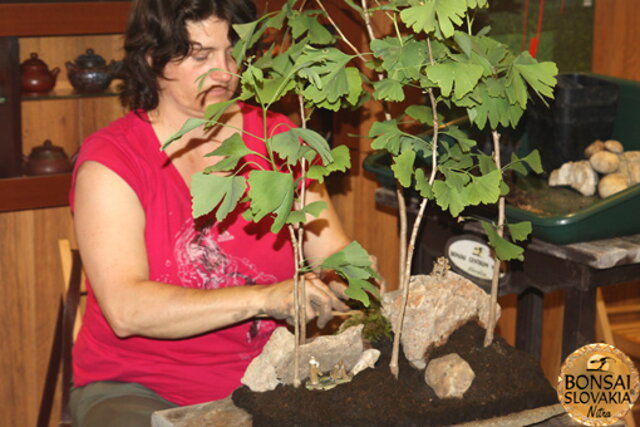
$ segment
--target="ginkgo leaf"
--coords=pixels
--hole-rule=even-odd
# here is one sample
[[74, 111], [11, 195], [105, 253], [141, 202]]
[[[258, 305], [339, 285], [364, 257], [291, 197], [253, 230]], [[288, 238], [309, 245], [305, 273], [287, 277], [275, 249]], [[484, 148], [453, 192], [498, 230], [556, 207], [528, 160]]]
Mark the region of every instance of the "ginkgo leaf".
[[341, 250], [327, 257], [322, 263], [321, 268], [329, 270], [342, 271], [346, 266], [371, 267], [371, 260], [369, 255], [365, 249], [356, 241], [352, 241], [351, 243]]
[[406, 80], [417, 80], [420, 76], [421, 69], [427, 61], [428, 55], [427, 47], [424, 42], [413, 40], [406, 38], [402, 41], [395, 37], [387, 37], [380, 39], [374, 39], [371, 43], [371, 48], [374, 55], [382, 60], [382, 68], [387, 72], [387, 77], [403, 82]]
[[441, 32], [446, 38], [451, 37], [454, 33], [454, 25], [459, 25], [463, 23], [462, 18], [464, 17], [467, 7], [466, 0], [435, 0], [435, 9]]
[[444, 210], [449, 210], [452, 216], [455, 217], [461, 213], [465, 206], [465, 201], [462, 197], [462, 195], [458, 188], [450, 188], [445, 181], [439, 180], [435, 180], [432, 186], [432, 190], [437, 204]]
[[298, 136], [291, 129], [284, 132], [279, 133], [271, 137], [270, 144], [270, 148], [279, 155], [281, 159], [285, 160], [288, 165], [295, 165], [299, 161], [302, 154], [300, 141]]
[[416, 184], [415, 188], [423, 198], [433, 199], [434, 195], [431, 187], [428, 182], [428, 180], [424, 173], [423, 169], [418, 168], [415, 172], [415, 176]]
[[251, 201], [250, 208], [254, 216], [254, 221], [259, 221], [266, 216], [270, 214], [274, 214], [275, 218], [271, 228], [272, 232], [277, 233], [284, 225], [289, 214], [293, 207], [294, 183], [292, 175], [275, 171], [254, 171], [249, 172], [248, 182], [249, 186], [248, 195]]
[[403, 134], [398, 127], [398, 121], [395, 119], [372, 123], [368, 136], [373, 139], [371, 146], [374, 150], [386, 150], [393, 154], [397, 154], [399, 153], [401, 138]]
[[423, 2], [416, 2], [410, 7], [401, 11], [400, 16], [402, 21], [410, 27], [416, 32], [433, 33], [439, 39], [443, 37], [448, 38], [454, 34], [454, 26], [461, 24], [467, 8], [466, 0], [426, 0]]
[[393, 156], [394, 163], [390, 165], [395, 177], [402, 186], [406, 188], [410, 187], [412, 183], [412, 178], [414, 171], [414, 163], [416, 155], [415, 151], [411, 150], [406, 150], [397, 156]]
[[459, 145], [462, 152], [465, 153], [469, 152], [471, 149], [477, 145], [477, 142], [469, 137], [468, 134], [463, 131], [459, 128], [455, 126], [449, 126], [446, 131], [442, 131], [442, 135], [447, 135], [454, 139]]
[[544, 172], [541, 162], [541, 159], [539, 151], [535, 149], [524, 157], [520, 159], [529, 165], [528, 166], [536, 173], [539, 174]]
[[399, 81], [388, 78], [386, 79], [380, 80], [373, 83], [374, 91], [374, 98], [378, 100], [382, 100], [394, 102], [399, 102], [403, 100], [405, 96], [403, 86]]
[[289, 224], [304, 224], [307, 220], [307, 214], [308, 214], [316, 218], [319, 216], [322, 210], [326, 209], [327, 203], [323, 201], [315, 201], [307, 205], [302, 209], [290, 212], [285, 223]]
[[189, 118], [182, 126], [180, 130], [171, 135], [164, 143], [161, 147], [161, 151], [165, 150], [171, 143], [179, 139], [187, 133], [199, 127], [204, 125], [207, 121], [203, 119], [193, 118]]
[[210, 122], [217, 122], [227, 109], [237, 101], [237, 99], [233, 99], [221, 102], [208, 105], [205, 110], [205, 118]]
[[347, 79], [348, 87], [348, 92], [346, 98], [347, 103], [353, 106], [357, 105], [359, 99], [362, 93], [363, 89], [363, 83], [360, 71], [354, 67], [347, 67], [345, 71]]
[[234, 210], [238, 202], [246, 190], [246, 183], [244, 177], [236, 176], [220, 176], [211, 174], [197, 173], [192, 176], [190, 188], [193, 201], [192, 205], [193, 217], [197, 218], [210, 212], [217, 206], [218, 206], [215, 216], [218, 221], [222, 221], [228, 214]]
[[544, 97], [553, 98], [553, 89], [556, 84], [556, 76], [558, 72], [557, 66], [551, 62], [544, 62], [538, 63], [530, 56], [528, 52], [523, 52], [514, 60], [513, 67], [513, 72], [519, 74], [535, 92]]
[[400, 12], [400, 18], [406, 25], [412, 28], [414, 32], [418, 33], [420, 32], [431, 33], [435, 31], [436, 27], [435, 2], [431, 0], [423, 3], [415, 4], [408, 8], [404, 9]]
[[220, 156], [236, 160], [236, 162], [243, 157], [247, 155], [257, 153], [247, 147], [242, 137], [239, 133], [235, 133], [223, 141], [221, 145], [211, 152], [206, 154], [205, 157]]
[[303, 140], [314, 150], [318, 153], [325, 165], [331, 163], [333, 160], [330, 147], [326, 140], [317, 132], [307, 128], [292, 128], [290, 132], [297, 137]]
[[319, 181], [320, 183], [324, 183], [324, 178], [333, 172], [341, 171], [344, 172], [350, 167], [350, 156], [348, 147], [342, 145], [332, 149], [331, 154], [333, 161], [325, 165], [314, 165], [310, 167], [307, 173], [308, 178]]
[[366, 308], [370, 305], [370, 299], [368, 295], [364, 290], [362, 285], [367, 281], [354, 279], [349, 281], [349, 285], [344, 292], [346, 296], [354, 300], [361, 301]]
[[292, 31], [292, 36], [297, 39], [303, 35], [307, 34], [309, 39], [313, 40], [314, 44], [331, 44], [334, 40], [334, 36], [312, 15], [317, 13], [317, 11], [307, 11], [301, 14], [293, 14], [289, 19], [289, 25]]
[[479, 169], [482, 174], [486, 174], [492, 171], [497, 169], [495, 162], [491, 156], [484, 153], [477, 153], [477, 158]]
[[510, 242], [504, 238], [500, 237], [492, 225], [485, 221], [481, 220], [481, 225], [487, 234], [490, 246], [495, 249], [498, 259], [505, 261], [514, 259], [523, 260], [524, 249]]
[[511, 153], [511, 160], [509, 164], [502, 166], [506, 170], [512, 170], [516, 172], [521, 175], [525, 175], [528, 173], [527, 169], [521, 160], [515, 153]]
[[522, 221], [522, 222], [511, 224], [507, 224], [509, 231], [510, 238], [514, 241], [521, 241], [526, 240], [532, 231], [532, 225], [530, 221]]
[[448, 97], [451, 93], [453, 87], [454, 98], [460, 99], [466, 94], [472, 91], [482, 76], [483, 70], [481, 66], [475, 64], [471, 64], [448, 62], [450, 63], [442, 63], [427, 67], [427, 75], [429, 79], [438, 84], [442, 91], [443, 96]]
[[256, 87], [256, 98], [260, 104], [267, 106], [272, 104], [281, 98], [289, 91], [295, 87], [295, 82], [291, 76], [282, 76], [267, 79], [265, 78], [260, 87]]
[[465, 196], [465, 205], [492, 204], [498, 200], [500, 196], [500, 184], [502, 180], [500, 171], [496, 169], [482, 176], [472, 176], [471, 182], [461, 189], [461, 193]]
[[433, 111], [431, 107], [420, 105], [413, 104], [405, 109], [405, 114], [414, 119], [420, 122], [429, 126], [433, 126]]

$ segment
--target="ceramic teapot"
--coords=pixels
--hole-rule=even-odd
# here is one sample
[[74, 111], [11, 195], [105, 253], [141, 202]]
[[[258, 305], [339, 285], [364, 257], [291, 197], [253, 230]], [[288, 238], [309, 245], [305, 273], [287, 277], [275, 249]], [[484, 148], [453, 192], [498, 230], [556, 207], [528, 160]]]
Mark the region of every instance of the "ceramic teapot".
[[123, 62], [112, 60], [108, 65], [102, 56], [95, 54], [94, 49], [88, 48], [85, 53], [77, 57], [74, 63], [69, 61], [65, 63], [68, 73], [69, 80], [76, 91], [83, 93], [91, 93], [102, 92], [108, 87], [112, 80], [119, 72]]
[[30, 58], [24, 61], [20, 66], [21, 74], [21, 86], [23, 94], [45, 94], [52, 90], [55, 85], [57, 76], [60, 70], [57, 66], [49, 71], [47, 64], [39, 58], [37, 53], [31, 53]]
[[72, 172], [72, 162], [64, 151], [62, 147], [56, 146], [49, 140], [45, 140], [43, 145], [33, 148], [29, 156], [24, 158], [24, 172], [28, 175], [45, 175]]

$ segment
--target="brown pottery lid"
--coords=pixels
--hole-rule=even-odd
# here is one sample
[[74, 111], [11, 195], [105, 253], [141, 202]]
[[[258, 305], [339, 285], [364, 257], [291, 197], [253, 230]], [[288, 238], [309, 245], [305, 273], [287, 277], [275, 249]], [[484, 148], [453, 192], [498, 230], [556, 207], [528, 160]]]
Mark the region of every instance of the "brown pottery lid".
[[81, 55], [76, 58], [75, 63], [79, 68], [89, 68], [102, 67], [106, 65], [106, 62], [102, 56], [95, 54], [93, 49], [89, 48], [86, 51], [86, 53]]
[[27, 68], [35, 70], [44, 69], [42, 70], [47, 70], [48, 68], [47, 64], [39, 58], [37, 53], [31, 53], [30, 58], [26, 60], [21, 64], [21, 68]]
[[44, 141], [43, 145], [39, 146], [33, 148], [29, 156], [29, 159], [45, 159], [68, 158], [62, 147], [53, 145], [51, 141], [47, 139]]

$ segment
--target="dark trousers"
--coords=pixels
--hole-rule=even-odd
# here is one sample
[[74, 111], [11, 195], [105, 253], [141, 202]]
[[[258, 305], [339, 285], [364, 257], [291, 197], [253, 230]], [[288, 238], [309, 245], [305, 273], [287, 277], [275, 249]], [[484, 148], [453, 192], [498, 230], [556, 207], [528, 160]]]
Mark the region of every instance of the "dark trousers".
[[79, 388], [74, 388], [71, 393], [70, 403], [73, 420], [73, 426], [80, 427], [142, 427], [151, 426], [151, 414], [158, 410], [173, 408], [178, 406], [164, 399], [144, 386], [134, 383], [112, 382], [95, 382]]

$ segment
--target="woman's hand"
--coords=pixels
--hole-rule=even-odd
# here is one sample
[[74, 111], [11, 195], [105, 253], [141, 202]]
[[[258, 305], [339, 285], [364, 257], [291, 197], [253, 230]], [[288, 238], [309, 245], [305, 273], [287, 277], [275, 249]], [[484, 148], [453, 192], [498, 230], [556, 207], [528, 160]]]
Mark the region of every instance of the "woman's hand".
[[[310, 320], [317, 316], [317, 325], [321, 330], [332, 319], [332, 310], [346, 311], [350, 308], [338, 298], [316, 274], [308, 273], [304, 275], [305, 280], [306, 308], [306, 319]], [[294, 280], [290, 279], [273, 285], [265, 286], [263, 290], [264, 294], [264, 301], [262, 313], [277, 319], [287, 319], [289, 322], [294, 316]]]

